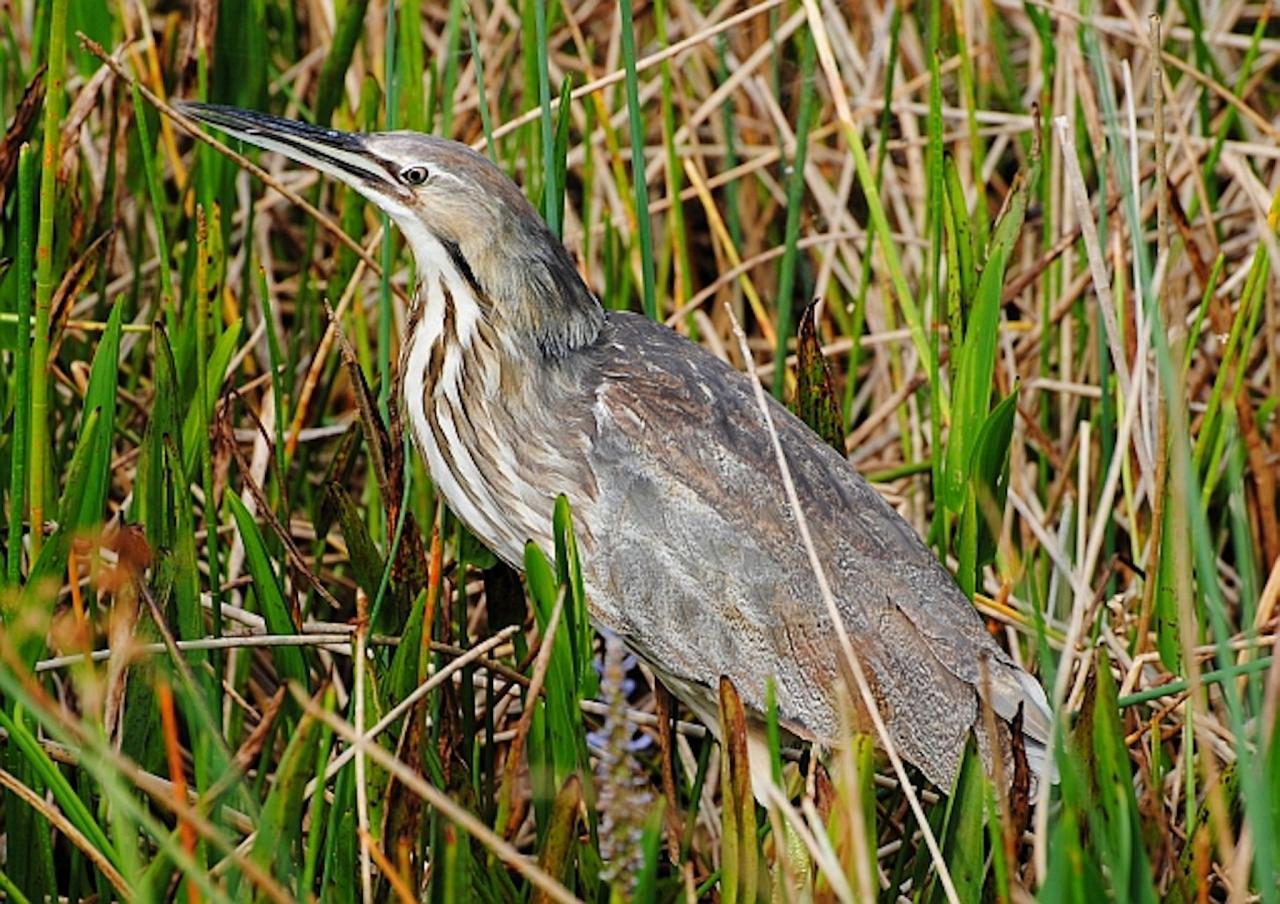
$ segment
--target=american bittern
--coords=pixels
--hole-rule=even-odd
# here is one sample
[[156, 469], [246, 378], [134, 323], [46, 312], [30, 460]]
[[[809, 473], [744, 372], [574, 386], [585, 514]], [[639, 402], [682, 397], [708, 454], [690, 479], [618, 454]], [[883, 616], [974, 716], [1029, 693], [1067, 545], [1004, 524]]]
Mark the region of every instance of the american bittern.
[[[233, 108], [191, 104], [183, 111], [244, 141], [282, 154], [344, 182], [389, 215], [403, 232], [417, 263], [417, 287], [401, 345], [402, 401], [433, 480], [456, 515], [503, 560], [518, 568], [529, 540], [550, 551], [553, 501], [564, 492], [575, 513], [590, 611], [596, 624], [618, 634], [711, 729], [717, 729], [717, 690], [722, 674], [734, 681], [749, 712], [765, 712], [767, 679], [773, 678], [781, 724], [798, 738], [838, 745], [844, 733], [837, 688], [852, 686], [784, 489], [767, 424], [748, 378], [675, 332], [638, 315], [604, 311], [563, 247], [514, 183], [484, 157], [453, 141], [409, 132], [351, 134]], [[846, 461], [782, 406], [770, 401], [772, 416], [836, 604], [898, 752], [934, 782], [949, 789], [971, 729], [986, 753], [1010, 758], [1009, 720], [1023, 707], [1025, 748], [1037, 774], [1045, 757], [1050, 717], [1042, 688], [992, 641], [971, 603], [911, 528]], [[984, 696], [998, 716], [997, 739], [988, 738], [982, 706]], [[869, 731], [866, 709], [855, 707], [854, 727]]]

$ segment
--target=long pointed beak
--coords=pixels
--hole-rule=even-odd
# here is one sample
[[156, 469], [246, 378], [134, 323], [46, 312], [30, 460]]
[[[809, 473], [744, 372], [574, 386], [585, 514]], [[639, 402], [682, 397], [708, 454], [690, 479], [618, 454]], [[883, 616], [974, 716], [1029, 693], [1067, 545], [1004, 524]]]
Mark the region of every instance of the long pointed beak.
[[387, 167], [379, 157], [370, 150], [363, 136], [234, 107], [188, 102], [174, 104], [182, 113], [253, 145], [280, 153], [296, 162], [316, 169], [344, 182], [373, 199], [390, 194], [396, 186]]

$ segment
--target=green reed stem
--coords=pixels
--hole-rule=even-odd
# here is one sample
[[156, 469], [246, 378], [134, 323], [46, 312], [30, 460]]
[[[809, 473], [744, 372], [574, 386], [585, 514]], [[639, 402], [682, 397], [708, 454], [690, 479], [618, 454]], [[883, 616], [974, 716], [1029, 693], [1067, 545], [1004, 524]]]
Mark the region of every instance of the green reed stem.
[[[853, 157], [859, 184], [863, 190], [872, 227], [871, 231], [880, 247], [888, 272], [890, 286], [906, 321], [913, 345], [927, 370], [937, 367], [926, 335], [920, 312], [906, 279], [892, 230], [889, 223], [862, 139], [850, 121], [842, 123], [845, 138]], [[939, 397], [941, 417], [950, 419], [950, 403], [944, 391]]]
[[806, 30], [802, 39], [799, 112], [795, 137], [795, 145], [787, 187], [787, 212], [784, 236], [785, 248], [779, 269], [776, 322], [777, 343], [775, 351], [772, 392], [775, 397], [782, 399], [786, 373], [787, 344], [791, 331], [794, 287], [798, 260], [798, 243], [805, 186], [805, 169], [808, 138], [814, 119], [816, 93], [814, 79], [816, 52], [812, 34]]
[[22, 523], [26, 505], [26, 486], [29, 449], [27, 444], [31, 413], [29, 392], [31, 361], [30, 337], [32, 266], [34, 246], [34, 154], [29, 144], [23, 143], [19, 153], [18, 184], [18, 225], [16, 367], [16, 390], [11, 470], [11, 485], [7, 579], [8, 585], [15, 586], [20, 582], [22, 553]]
[[655, 269], [645, 170], [645, 136], [638, 90], [633, 10], [631, 0], [619, 0], [622, 54], [625, 68], [625, 84], [628, 108], [632, 151], [633, 185], [635, 196], [637, 227], [639, 235], [642, 269], [643, 311], [649, 318], [656, 319], [658, 315]]
[[39, 221], [36, 254], [35, 334], [32, 341], [30, 494], [32, 558], [38, 556], [43, 540], [45, 464], [50, 442], [48, 428], [49, 384], [49, 319], [54, 286], [53, 265], [53, 233], [57, 173], [60, 156], [60, 128], [65, 105], [64, 82], [67, 0], [52, 0], [49, 50], [47, 58], [47, 86], [42, 154]]
[[[391, 372], [392, 295], [390, 282], [393, 258], [394, 240], [390, 219], [385, 213], [380, 216], [384, 232], [380, 258], [382, 272], [379, 290], [378, 340], [379, 406], [384, 420], [389, 415]], [[397, 75], [396, 40], [396, 3], [390, 3], [387, 9], [385, 63], [385, 92], [386, 129], [392, 130], [396, 129], [398, 118], [399, 82]]]
[[461, 32], [461, 20], [464, 9], [461, 0], [451, 0], [445, 30], [445, 50], [444, 67], [441, 83], [440, 107], [441, 115], [439, 135], [451, 136], [453, 132], [454, 106], [459, 71]]
[[549, 72], [546, 0], [535, 0], [534, 7], [538, 52], [538, 95], [541, 114], [539, 118], [542, 144], [544, 169], [543, 200], [543, 215], [553, 235], [558, 238], [562, 237], [556, 163], [554, 130], [550, 105], [550, 76]]
[[29, 904], [29, 900], [4, 872], [0, 869], [0, 891], [3, 891], [8, 898], [16, 904]]
[[164, 222], [164, 198], [154, 154], [154, 146], [141, 95], [136, 84], [131, 87], [135, 117], [146, 185], [156, 223], [157, 253], [160, 260], [159, 273], [161, 288], [161, 303], [166, 319], [166, 326], [171, 336], [179, 335], [174, 293], [171, 279], [169, 250]]
[[[222, 605], [218, 542], [218, 521], [212, 465], [209, 412], [208, 363], [210, 359], [208, 344], [210, 299], [217, 294], [217, 285], [209, 285], [212, 255], [204, 206], [198, 203], [196, 233], [197, 250], [196, 271], [196, 355], [197, 389], [196, 417], [199, 427], [197, 446], [204, 499], [203, 507], [206, 533], [213, 636], [218, 637], [222, 635]], [[214, 650], [212, 657], [216, 675], [223, 674], [221, 652]], [[216, 711], [217, 716], [221, 715], [220, 706]]]
[[471, 52], [476, 71], [476, 85], [478, 105], [488, 155], [491, 161], [498, 162], [491, 117], [485, 90], [485, 79], [483, 59], [473, 17], [468, 13], [467, 22]]
[[[674, 81], [670, 62], [664, 60], [660, 66], [662, 122], [663, 140], [666, 152], [667, 190], [668, 198], [679, 199], [683, 186], [683, 172], [675, 139], [678, 130], [674, 97]], [[681, 307], [692, 295], [692, 269], [683, 205], [677, 201], [670, 208], [668, 233], [670, 240], [674, 278], [671, 298], [673, 307]], [[654, 18], [659, 46], [665, 48], [669, 46], [667, 24], [669, 17], [667, 9], [668, 0], [656, 0]], [[696, 320], [691, 313], [686, 319], [690, 337], [696, 340], [697, 334]]]

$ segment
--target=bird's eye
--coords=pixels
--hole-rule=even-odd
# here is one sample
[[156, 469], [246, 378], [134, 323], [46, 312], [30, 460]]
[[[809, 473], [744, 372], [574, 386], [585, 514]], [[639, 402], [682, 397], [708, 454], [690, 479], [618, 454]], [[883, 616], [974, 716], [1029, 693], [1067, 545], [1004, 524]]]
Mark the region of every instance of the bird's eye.
[[417, 186], [424, 184], [427, 180], [429, 175], [427, 168], [422, 166], [411, 166], [403, 169], [400, 173], [401, 181], [408, 185]]

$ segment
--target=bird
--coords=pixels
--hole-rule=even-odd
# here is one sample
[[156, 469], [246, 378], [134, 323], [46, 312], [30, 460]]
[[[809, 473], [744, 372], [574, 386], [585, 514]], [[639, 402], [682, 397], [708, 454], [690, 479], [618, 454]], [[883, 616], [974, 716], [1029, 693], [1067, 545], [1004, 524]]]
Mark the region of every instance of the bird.
[[[407, 131], [352, 133], [228, 106], [184, 103], [180, 112], [253, 146], [277, 153], [344, 183], [384, 212], [399, 228], [416, 262], [416, 284], [400, 343], [401, 403], [434, 484], [457, 517], [500, 558], [520, 571], [530, 541], [553, 556], [552, 509], [562, 493], [572, 508], [590, 620], [628, 645], [663, 684], [717, 735], [720, 679], [732, 681], [753, 728], [750, 763], [755, 795], [762, 798], [772, 765], [758, 753], [771, 682], [779, 725], [792, 739], [838, 749], [857, 731], [871, 732], [869, 707], [859, 699], [787, 495], [768, 420], [772, 423], [833, 599], [888, 735], [900, 756], [946, 792], [952, 787], [971, 732], [991, 773], [995, 758], [1012, 767], [1011, 724], [1021, 711], [1021, 740], [1033, 777], [1049, 774], [1050, 710], [1042, 686], [995, 643], [968, 597], [912, 528], [849, 463], [779, 402], [756, 396], [755, 380], [667, 326], [635, 313], [605, 310], [569, 254], [516, 184], [483, 155], [453, 140]], [[989, 737], [985, 705], [995, 713], [996, 737]]]

